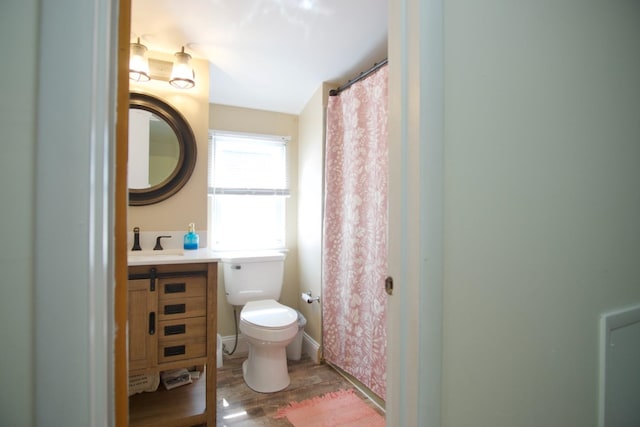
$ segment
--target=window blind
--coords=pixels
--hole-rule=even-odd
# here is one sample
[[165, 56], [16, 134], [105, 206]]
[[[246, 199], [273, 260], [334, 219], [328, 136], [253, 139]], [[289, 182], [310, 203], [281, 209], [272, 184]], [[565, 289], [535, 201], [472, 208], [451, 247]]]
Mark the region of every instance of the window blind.
[[209, 194], [228, 195], [254, 195], [277, 196], [290, 196], [288, 181], [286, 163], [286, 146], [291, 137], [282, 136], [212, 131], [209, 136]]

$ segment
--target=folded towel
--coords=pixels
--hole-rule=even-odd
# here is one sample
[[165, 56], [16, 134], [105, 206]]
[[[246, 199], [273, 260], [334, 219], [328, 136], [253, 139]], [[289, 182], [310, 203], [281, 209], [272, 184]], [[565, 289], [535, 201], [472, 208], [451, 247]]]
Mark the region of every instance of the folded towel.
[[158, 373], [153, 373], [151, 374], [147, 374], [133, 375], [129, 376], [129, 382], [128, 395], [131, 396], [138, 393], [147, 392], [152, 392], [156, 391], [159, 385], [160, 381], [160, 377]]

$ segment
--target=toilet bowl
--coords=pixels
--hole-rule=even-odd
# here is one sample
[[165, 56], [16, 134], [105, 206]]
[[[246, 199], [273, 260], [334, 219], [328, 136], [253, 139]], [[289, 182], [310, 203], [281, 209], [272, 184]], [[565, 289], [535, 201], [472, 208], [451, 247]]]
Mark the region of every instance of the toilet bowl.
[[240, 314], [239, 330], [245, 338], [249, 346], [248, 358], [243, 364], [243, 376], [247, 385], [255, 391], [266, 393], [277, 392], [287, 387], [290, 381], [287, 367], [286, 346], [291, 343], [298, 333], [298, 315], [297, 311], [278, 302], [282, 292], [285, 255], [280, 252], [266, 251], [260, 253], [254, 252], [234, 253], [226, 254], [221, 257], [226, 298], [229, 304], [243, 307]]
[[265, 393], [280, 391], [288, 386], [290, 382], [287, 365], [286, 352], [287, 345], [296, 337], [298, 330], [298, 316], [295, 310], [279, 303], [272, 299], [248, 301], [241, 310], [239, 328], [249, 344], [249, 350], [248, 359], [243, 362], [243, 376], [247, 385], [255, 391]]

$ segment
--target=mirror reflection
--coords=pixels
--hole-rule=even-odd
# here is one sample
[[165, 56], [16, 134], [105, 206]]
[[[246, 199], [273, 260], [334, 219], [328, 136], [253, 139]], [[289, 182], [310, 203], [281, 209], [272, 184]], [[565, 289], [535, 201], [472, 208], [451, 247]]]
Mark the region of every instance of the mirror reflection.
[[130, 189], [145, 189], [160, 184], [168, 178], [176, 168], [180, 157], [180, 144], [171, 127], [162, 118], [148, 111], [137, 109], [130, 109], [129, 114], [129, 166], [128, 183]]
[[129, 122], [129, 150], [128, 171], [129, 205], [138, 206], [153, 204], [167, 199], [180, 190], [189, 179], [194, 169], [197, 155], [195, 137], [186, 119], [174, 108], [162, 100], [150, 95], [131, 92], [130, 97]]

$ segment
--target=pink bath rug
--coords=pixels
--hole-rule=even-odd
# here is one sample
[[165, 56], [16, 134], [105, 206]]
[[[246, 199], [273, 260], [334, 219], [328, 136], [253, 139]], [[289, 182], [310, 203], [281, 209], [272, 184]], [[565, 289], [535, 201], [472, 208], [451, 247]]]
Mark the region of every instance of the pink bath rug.
[[274, 418], [286, 418], [296, 427], [385, 427], [385, 419], [372, 408], [368, 406], [355, 394], [354, 390], [341, 390], [300, 402], [292, 402], [288, 405], [278, 410]]

